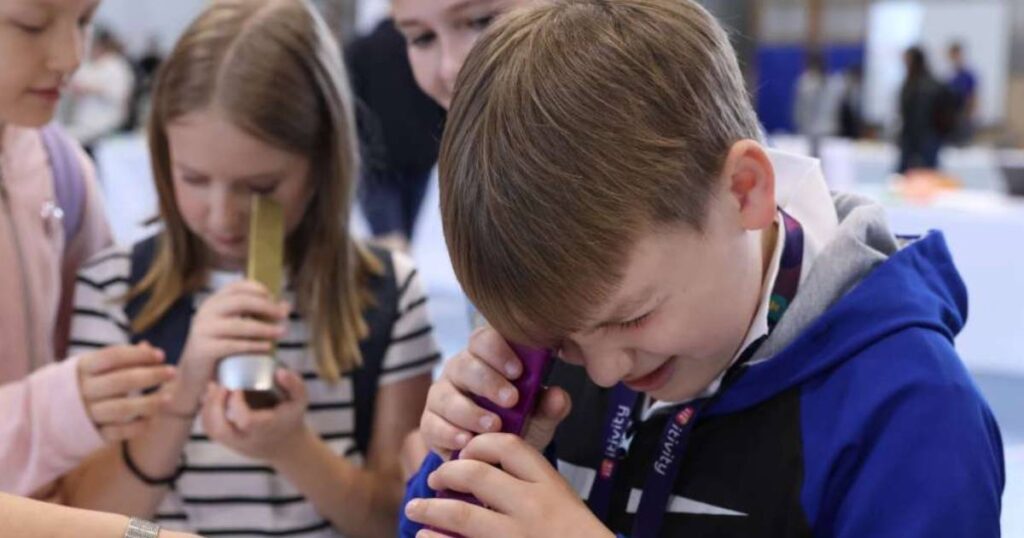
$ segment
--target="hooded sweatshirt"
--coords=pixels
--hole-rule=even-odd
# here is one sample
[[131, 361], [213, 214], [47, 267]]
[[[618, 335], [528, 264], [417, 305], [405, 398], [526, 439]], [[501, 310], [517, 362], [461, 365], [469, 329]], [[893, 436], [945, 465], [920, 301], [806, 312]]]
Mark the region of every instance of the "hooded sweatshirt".
[[[660, 536], [773, 537], [997, 537], [1004, 476], [1002, 445], [997, 424], [956, 352], [953, 341], [967, 319], [967, 293], [940, 232], [932, 232], [903, 246], [888, 229], [882, 208], [857, 196], [837, 195], [831, 203], [838, 224], [802, 274], [798, 293], [774, 330], [743, 369], [743, 373], [698, 416], [667, 506]], [[582, 368], [559, 362], [550, 381], [568, 391], [574, 404], [570, 416], [561, 424], [550, 449], [560, 473], [587, 500], [603, 458], [602, 432], [611, 392], [591, 382]], [[637, 423], [627, 457], [618, 466], [606, 525], [621, 536], [629, 536], [663, 429], [679, 407], [667, 407]], [[434, 496], [424, 481], [441, 460], [432, 454], [410, 483], [406, 498]], [[401, 536], [412, 536], [418, 527], [403, 518]]]

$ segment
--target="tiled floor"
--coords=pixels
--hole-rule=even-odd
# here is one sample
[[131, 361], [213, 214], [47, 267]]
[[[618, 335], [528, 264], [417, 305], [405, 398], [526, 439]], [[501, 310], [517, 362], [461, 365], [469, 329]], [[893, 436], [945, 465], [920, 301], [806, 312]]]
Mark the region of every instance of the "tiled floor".
[[[155, 199], [150, 179], [144, 144], [137, 138], [124, 138], [102, 146], [98, 156], [104, 190], [107, 196], [108, 210], [116, 236], [121, 241], [128, 242], [138, 239], [146, 233], [140, 223], [154, 214]], [[1007, 480], [1003, 503], [1003, 536], [1007, 538], [1024, 538], [1024, 372], [1019, 376], [974, 372], [978, 385], [990, 403], [1001, 426], [1005, 445]], [[435, 326], [450, 323], [466, 323], [465, 311], [454, 308], [435, 319]], [[459, 342], [442, 341], [444, 349], [459, 349]]]

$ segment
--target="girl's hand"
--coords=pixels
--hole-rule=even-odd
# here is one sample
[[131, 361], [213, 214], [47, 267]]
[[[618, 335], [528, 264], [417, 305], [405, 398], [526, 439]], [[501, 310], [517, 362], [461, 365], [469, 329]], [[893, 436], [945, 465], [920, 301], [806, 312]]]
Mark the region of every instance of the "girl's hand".
[[194, 413], [208, 382], [214, 379], [217, 364], [221, 359], [233, 355], [255, 353], [269, 353], [273, 343], [285, 335], [289, 306], [284, 303], [276, 303], [264, 286], [253, 281], [242, 281], [228, 285], [206, 300], [192, 319], [189, 336], [180, 360], [180, 381], [171, 392], [172, 408], [175, 413], [183, 415]]
[[230, 391], [211, 382], [204, 402], [202, 412], [203, 427], [211, 439], [245, 456], [267, 462], [272, 465], [289, 457], [292, 449], [297, 448], [300, 443], [316, 437], [305, 421], [308, 398], [305, 384], [301, 377], [291, 371], [282, 369], [276, 372], [276, 379], [279, 386], [285, 393], [285, 399], [272, 409], [253, 410], [247, 404], [242, 391]]
[[175, 368], [163, 364], [164, 354], [146, 343], [138, 345], [126, 345], [110, 346], [82, 355], [77, 365], [78, 384], [86, 412], [105, 441], [114, 442], [129, 439], [145, 429], [149, 419], [161, 411], [165, 403], [163, 393], [143, 394], [144, 389], [158, 386], [173, 379], [175, 375]]

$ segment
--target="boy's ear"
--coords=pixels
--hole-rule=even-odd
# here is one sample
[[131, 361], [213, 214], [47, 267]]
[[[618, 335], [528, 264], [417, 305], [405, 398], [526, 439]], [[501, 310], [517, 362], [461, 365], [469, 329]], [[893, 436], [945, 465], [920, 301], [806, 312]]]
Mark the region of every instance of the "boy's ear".
[[760, 143], [752, 140], [742, 140], [735, 143], [730, 149], [723, 167], [722, 178], [728, 193], [732, 198], [739, 212], [740, 223], [745, 230], [759, 230], [767, 228], [774, 222], [776, 214], [775, 181], [774, 169], [766, 151]]

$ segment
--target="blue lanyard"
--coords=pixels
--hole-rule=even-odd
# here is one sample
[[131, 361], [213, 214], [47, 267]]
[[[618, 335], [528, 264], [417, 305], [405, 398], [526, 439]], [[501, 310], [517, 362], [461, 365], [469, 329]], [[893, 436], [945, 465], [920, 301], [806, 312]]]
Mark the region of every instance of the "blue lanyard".
[[633, 433], [633, 412], [639, 394], [619, 382], [612, 391], [611, 402], [605, 425], [602, 460], [588, 499], [588, 505], [591, 511], [604, 521], [609, 509], [612, 487], [618, 466], [628, 453], [629, 438]]
[[[635, 517], [632, 538], [655, 538], [660, 531], [670, 496], [695, 424], [700, 414], [740, 377], [744, 365], [768, 336], [763, 336], [745, 349], [738, 361], [727, 372], [716, 394], [678, 406], [664, 428], [645, 482], [639, 507]], [[606, 522], [609, 511], [614, 479], [619, 466], [626, 457], [634, 430], [634, 413], [639, 394], [620, 383], [613, 388], [603, 433], [602, 460], [588, 499], [588, 506], [595, 515]], [[768, 318], [769, 332], [774, 329], [796, 294], [802, 267], [804, 240], [802, 227], [797, 220], [780, 210], [786, 239], [777, 276], [772, 289]]]

